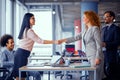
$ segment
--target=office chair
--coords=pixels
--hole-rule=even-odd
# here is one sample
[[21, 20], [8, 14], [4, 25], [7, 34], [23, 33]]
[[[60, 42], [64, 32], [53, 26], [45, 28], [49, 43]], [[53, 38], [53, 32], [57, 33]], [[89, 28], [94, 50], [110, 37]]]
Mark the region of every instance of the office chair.
[[0, 67], [0, 80], [7, 80], [10, 75], [10, 71], [6, 68]]

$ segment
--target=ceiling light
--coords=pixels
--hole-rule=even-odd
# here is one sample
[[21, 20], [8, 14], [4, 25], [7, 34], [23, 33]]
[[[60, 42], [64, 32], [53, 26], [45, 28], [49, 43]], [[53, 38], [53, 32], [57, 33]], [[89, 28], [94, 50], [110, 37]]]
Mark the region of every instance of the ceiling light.
[[54, 11], [51, 13], [55, 14], [57, 12]]
[[78, 29], [78, 26], [76, 26], [74, 27]]

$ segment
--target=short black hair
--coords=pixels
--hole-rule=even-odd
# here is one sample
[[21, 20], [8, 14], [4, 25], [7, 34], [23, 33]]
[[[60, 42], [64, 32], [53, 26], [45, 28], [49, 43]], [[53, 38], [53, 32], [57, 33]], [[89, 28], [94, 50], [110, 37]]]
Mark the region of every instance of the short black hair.
[[12, 36], [8, 34], [4, 34], [0, 39], [0, 43], [1, 47], [2, 47], [6, 46], [6, 42], [7, 44], [9, 39], [13, 39], [13, 37]]
[[115, 18], [115, 13], [112, 11], [107, 11], [103, 14], [109, 13], [111, 17], [112, 16], [114, 20]]

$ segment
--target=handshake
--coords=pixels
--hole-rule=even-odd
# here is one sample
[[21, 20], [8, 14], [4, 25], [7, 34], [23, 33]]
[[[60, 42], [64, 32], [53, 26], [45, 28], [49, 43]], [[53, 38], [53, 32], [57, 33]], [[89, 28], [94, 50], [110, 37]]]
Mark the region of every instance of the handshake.
[[61, 43], [68, 41], [65, 39], [59, 39], [61, 40], [56, 40], [55, 39], [54, 44], [63, 44]]

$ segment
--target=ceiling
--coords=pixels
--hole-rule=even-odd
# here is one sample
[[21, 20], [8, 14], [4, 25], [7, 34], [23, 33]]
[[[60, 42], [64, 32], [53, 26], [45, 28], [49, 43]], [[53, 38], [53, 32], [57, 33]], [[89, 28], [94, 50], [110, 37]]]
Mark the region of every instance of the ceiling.
[[36, 3], [34, 2], [39, 3], [43, 2], [41, 3], [45, 2], [43, 3], [50, 2], [75, 2], [88, 1], [93, 1], [106, 2], [110, 1], [111, 2], [117, 2], [115, 1], [119, 2], [120, 0], [18, 0], [21, 2], [25, 2], [30, 3], [28, 2]]
[[[36, 5], [40, 5], [38, 6], [42, 5], [46, 5], [57, 4], [61, 6], [62, 7], [61, 9], [61, 13], [62, 23], [63, 27], [62, 25], [64, 31], [72, 31], [74, 27], [74, 20], [80, 19], [81, 12], [80, 11], [80, 1], [91, 1], [89, 0], [21, 0], [23, 4], [24, 1], [24, 4], [28, 6], [29, 5], [35, 6]], [[120, 24], [120, 7], [119, 3], [120, 5], [120, 0], [93, 0], [95, 1], [99, 1], [98, 8], [98, 13], [101, 19], [102, 24], [104, 22], [102, 18], [105, 11], [107, 10], [111, 10], [115, 12], [116, 16], [116, 22]], [[110, 1], [112, 2], [109, 2]]]

